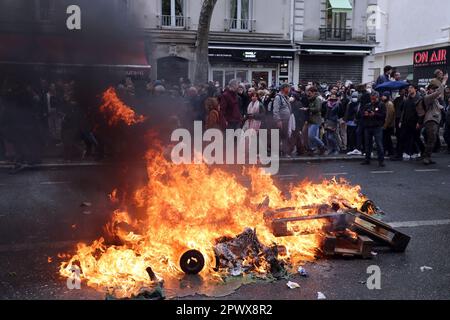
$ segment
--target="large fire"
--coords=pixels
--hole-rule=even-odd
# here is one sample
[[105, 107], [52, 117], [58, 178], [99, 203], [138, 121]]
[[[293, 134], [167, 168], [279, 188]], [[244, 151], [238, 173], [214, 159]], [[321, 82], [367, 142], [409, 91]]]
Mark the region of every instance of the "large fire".
[[[213, 249], [218, 239], [225, 236], [234, 237], [248, 228], [256, 229], [259, 241], [268, 246], [279, 245], [287, 247], [281, 258], [291, 266], [314, 259], [317, 250], [321, 245], [323, 220], [308, 221], [292, 226], [296, 236], [276, 238], [266, 224], [260, 204], [268, 198], [270, 208], [293, 207], [297, 215], [317, 215], [319, 205], [335, 203], [358, 208], [367, 200], [362, 194], [359, 187], [350, 185], [344, 180], [331, 180], [320, 183], [304, 182], [295, 186], [291, 186], [288, 193], [284, 193], [276, 186], [272, 177], [263, 173], [259, 168], [247, 168], [240, 174], [234, 174], [204, 165], [177, 165], [166, 159], [160, 149], [148, 151], [146, 159], [147, 164], [148, 184], [136, 191], [134, 197], [136, 205], [145, 211], [145, 217], [138, 219], [132, 212], [128, 212], [126, 204], [116, 211], [107, 227], [108, 237], [114, 236], [118, 241], [114, 245], [101, 238], [89, 245], [80, 243], [74, 255], [60, 266], [60, 274], [66, 277], [72, 277], [72, 266], [77, 265], [81, 270], [81, 278], [90, 286], [98, 289], [115, 288], [114, 294], [118, 297], [131, 297], [144, 287], [150, 287], [153, 283], [146, 270], [150, 266], [158, 278], [165, 279], [172, 277], [179, 277], [182, 272], [179, 265], [180, 257], [188, 250], [195, 249], [201, 252], [205, 258], [205, 267], [200, 275], [212, 281], [221, 279], [221, 273], [215, 269], [216, 263]], [[267, 267], [263, 263], [253, 271], [260, 274], [268, 273]], [[116, 201], [116, 190], [110, 198]]]

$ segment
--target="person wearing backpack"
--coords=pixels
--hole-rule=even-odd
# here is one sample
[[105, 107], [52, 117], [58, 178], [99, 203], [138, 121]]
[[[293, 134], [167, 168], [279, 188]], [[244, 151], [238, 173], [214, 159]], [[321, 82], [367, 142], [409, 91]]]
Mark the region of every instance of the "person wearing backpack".
[[428, 138], [426, 142], [424, 157], [423, 161], [425, 165], [431, 165], [436, 163], [431, 159], [438, 135], [439, 128], [442, 118], [442, 110], [445, 108], [440, 104], [439, 100], [444, 94], [446, 84], [448, 80], [448, 74], [445, 74], [441, 83], [435, 82], [429, 85], [427, 89], [427, 93], [423, 99], [417, 104], [417, 111], [419, 118], [419, 124], [424, 126]]

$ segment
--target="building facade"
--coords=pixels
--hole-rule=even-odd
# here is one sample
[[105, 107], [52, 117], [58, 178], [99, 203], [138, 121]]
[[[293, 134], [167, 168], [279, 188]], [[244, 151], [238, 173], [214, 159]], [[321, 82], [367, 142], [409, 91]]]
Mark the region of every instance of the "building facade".
[[[180, 78], [194, 78], [196, 34], [202, 0], [38, 0], [0, 0], [0, 35], [2, 42], [10, 44], [0, 57], [0, 63], [14, 65], [31, 63], [36, 66], [60, 64], [59, 72], [63, 72], [61, 65], [131, 66], [130, 74], [144, 74], [140, 66], [146, 65], [152, 79], [164, 79], [168, 82], [176, 84]], [[209, 79], [223, 86], [233, 78], [243, 81], [265, 82], [272, 87], [284, 82], [303, 83], [311, 81], [330, 83], [349, 80], [355, 83], [363, 82], [374, 77], [372, 50], [375, 45], [375, 30], [369, 26], [372, 8], [378, 0], [218, 0], [211, 21], [209, 51]], [[67, 6], [72, 4], [79, 5], [82, 13], [82, 30], [69, 32], [66, 27]]]
[[390, 65], [398, 70], [401, 74], [402, 78], [423, 86], [427, 84], [435, 69], [440, 68], [449, 70], [446, 54], [450, 45], [450, 19], [448, 15], [450, 8], [450, 2], [446, 0], [415, 1], [413, 6], [409, 0], [398, 0], [394, 1], [384, 0], [379, 0], [377, 38], [380, 44], [376, 48], [375, 54], [374, 75], [378, 76], [386, 65]]
[[374, 27], [370, 23], [371, 12], [376, 5], [377, 0], [295, 0], [294, 9], [294, 33], [295, 43], [300, 45], [299, 58], [295, 67], [299, 74], [300, 81], [310, 80], [329, 83], [337, 81], [344, 81], [349, 80], [355, 83], [366, 83], [372, 76], [371, 65], [373, 61], [372, 52], [376, 42]]
[[[367, 27], [368, 9], [377, 0], [218, 0], [212, 19], [210, 35], [210, 64], [209, 79], [223, 85], [233, 78], [243, 81], [255, 82], [264, 81], [270, 86], [285, 82], [298, 83], [307, 81], [332, 82], [339, 80], [349, 80], [360, 83], [365, 79], [371, 77], [370, 58], [375, 42], [375, 34]], [[153, 48], [150, 56], [153, 78], [165, 78], [170, 82], [177, 82], [179, 78], [192, 78], [194, 73], [196, 32], [202, 0], [171, 0], [141, 1], [132, 1], [133, 19], [137, 19], [151, 35]]]
[[[121, 0], [100, 0], [96, 1], [80, 0], [0, 0], [0, 77], [19, 77], [72, 78], [76, 75], [87, 78], [94, 73], [100, 78], [134, 76], [144, 78], [148, 78], [150, 71], [150, 66], [147, 60], [146, 43], [146, 36], [141, 27], [136, 24], [129, 11], [130, 2]], [[71, 4], [79, 7], [81, 11], [81, 29], [70, 30], [67, 26], [67, 20], [70, 15], [66, 12]]]

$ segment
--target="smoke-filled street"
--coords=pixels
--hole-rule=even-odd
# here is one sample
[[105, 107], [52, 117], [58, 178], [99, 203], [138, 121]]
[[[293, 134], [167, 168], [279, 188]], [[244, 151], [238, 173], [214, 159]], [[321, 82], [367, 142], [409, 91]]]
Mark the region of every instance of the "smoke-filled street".
[[[450, 157], [442, 156], [437, 159], [440, 164], [431, 170], [425, 169], [418, 163], [390, 164], [388, 168], [368, 170], [357, 162], [291, 163], [282, 163], [279, 175], [274, 178], [282, 188], [305, 179], [317, 181], [335, 176], [344, 178], [353, 184], [361, 185], [363, 192], [387, 214], [382, 218], [412, 238], [406, 253], [393, 253], [373, 250], [378, 254], [371, 259], [320, 259], [303, 265], [309, 276], [293, 275], [289, 280], [296, 282], [301, 286], [293, 291], [286, 286], [288, 280], [241, 285], [237, 282], [210, 291], [211, 295], [225, 299], [317, 299], [317, 293], [321, 292], [329, 299], [447, 299], [450, 282], [450, 265], [446, 257], [448, 243], [450, 239], [448, 213], [450, 209], [447, 199], [450, 180]], [[4, 169], [0, 174], [2, 200], [0, 204], [0, 271], [0, 299], [105, 299], [105, 294], [82, 284], [81, 290], [69, 290], [64, 277], [58, 275], [59, 264], [66, 259], [60, 255], [73, 253], [78, 242], [90, 243], [101, 235], [103, 226], [108, 222], [114, 209], [108, 196], [114, 187], [126, 183], [116, 179], [117, 166], [101, 166], [65, 168], [49, 168], [45, 170], [24, 171], [16, 175], [8, 175]], [[172, 294], [191, 299], [207, 299], [212, 297], [194, 294], [201, 285], [201, 281], [194, 276], [184, 278], [180, 275], [179, 290], [165, 292], [168, 296]], [[381, 290], [369, 290], [365, 284], [368, 278], [367, 267], [377, 265], [381, 270]], [[128, 180], [136, 181], [145, 174], [143, 166], [137, 164], [134, 169], [128, 171]], [[245, 185], [250, 181], [240, 180]]]

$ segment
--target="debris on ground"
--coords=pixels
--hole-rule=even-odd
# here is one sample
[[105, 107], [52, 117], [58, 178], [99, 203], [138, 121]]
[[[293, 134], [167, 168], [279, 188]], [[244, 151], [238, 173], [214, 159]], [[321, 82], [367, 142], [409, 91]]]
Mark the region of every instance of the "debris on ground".
[[90, 202], [84, 202], [79, 206], [84, 207], [91, 207], [92, 205], [92, 203]]
[[270, 273], [276, 278], [282, 278], [286, 273], [283, 262], [278, 259], [278, 253], [284, 249], [278, 246], [268, 247], [259, 242], [255, 229], [248, 228], [242, 233], [234, 238], [228, 237], [223, 237], [217, 240], [217, 243], [214, 248], [214, 252], [216, 256], [216, 270], [224, 271], [234, 276], [239, 276], [244, 273], [249, 273], [256, 270], [261, 266], [267, 262], [270, 266]]
[[309, 276], [306, 270], [307, 269], [302, 268], [304, 267], [299, 267], [298, 269], [298, 273], [303, 277], [307, 277]]
[[287, 284], [287, 286], [291, 289], [295, 289], [300, 288], [300, 285], [299, 284], [295, 282], [289, 281]]
[[317, 295], [317, 300], [325, 300], [327, 299], [325, 295], [321, 292], [318, 292]]
[[[300, 224], [318, 220], [325, 221], [325, 225], [322, 229], [324, 236], [321, 248], [321, 253], [328, 257], [359, 257], [365, 259], [370, 259], [378, 255], [372, 250], [376, 246], [389, 247], [392, 251], [399, 252], [404, 252], [410, 241], [410, 237], [393, 228], [375, 217], [381, 217], [385, 213], [372, 202], [368, 200], [359, 208], [352, 208], [349, 204], [334, 202], [330, 204], [326, 204], [304, 207], [304, 209], [315, 209], [318, 214], [314, 215], [305, 216], [299, 213], [293, 208], [270, 209], [265, 211], [264, 216], [266, 223], [271, 229], [275, 237], [284, 237], [297, 236], [305, 234], [316, 233], [317, 229], [309, 231], [304, 228], [298, 228], [299, 223]], [[297, 232], [296, 227], [301, 231]]]
[[429, 271], [433, 270], [433, 268], [428, 266], [423, 266], [421, 267], [420, 268], [421, 272]]

